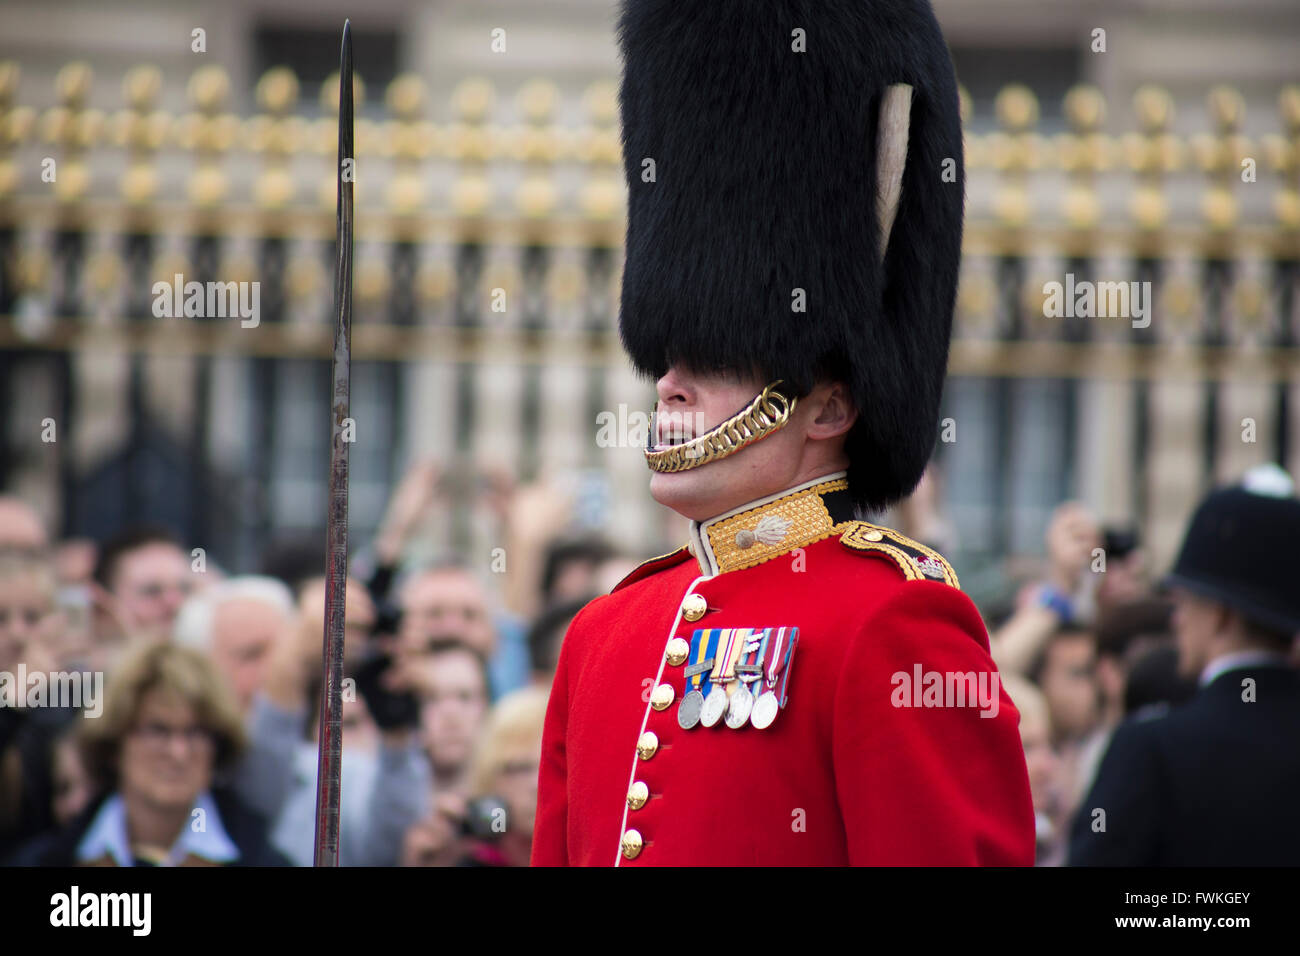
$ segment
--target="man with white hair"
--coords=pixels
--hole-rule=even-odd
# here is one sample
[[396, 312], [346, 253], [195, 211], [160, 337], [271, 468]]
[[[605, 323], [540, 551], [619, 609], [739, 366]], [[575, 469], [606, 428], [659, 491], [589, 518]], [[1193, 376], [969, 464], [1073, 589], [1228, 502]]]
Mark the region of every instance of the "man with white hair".
[[294, 616], [295, 606], [292, 593], [286, 585], [274, 578], [258, 576], [242, 576], [231, 578], [189, 599], [179, 612], [175, 630], [176, 642], [206, 652], [234, 691], [243, 711], [247, 712], [254, 695], [264, 683], [272, 649]]

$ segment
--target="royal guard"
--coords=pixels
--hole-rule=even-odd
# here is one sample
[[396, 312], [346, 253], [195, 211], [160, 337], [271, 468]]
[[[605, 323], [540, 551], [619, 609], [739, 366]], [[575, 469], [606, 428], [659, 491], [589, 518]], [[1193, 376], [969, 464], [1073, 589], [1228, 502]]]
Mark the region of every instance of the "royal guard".
[[980, 615], [941, 555], [885, 527], [858, 519], [910, 493], [922, 475], [936, 440], [960, 253], [963, 203], [962, 135], [952, 62], [927, 0], [625, 0], [619, 32], [625, 63], [621, 103], [629, 211], [620, 321], [622, 340], [637, 370], [656, 381], [659, 404], [645, 453], [653, 497], [690, 519], [688, 545], [644, 564], [578, 615], [564, 639], [545, 724], [532, 862], [541, 865], [661, 865], [1032, 864], [1034, 819], [1015, 709], [1000, 685]]

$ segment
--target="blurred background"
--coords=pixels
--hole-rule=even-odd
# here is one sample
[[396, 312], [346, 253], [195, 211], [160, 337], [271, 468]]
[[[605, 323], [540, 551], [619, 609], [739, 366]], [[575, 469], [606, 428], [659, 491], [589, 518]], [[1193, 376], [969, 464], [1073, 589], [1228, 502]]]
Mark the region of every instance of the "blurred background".
[[[361, 7], [341, 1], [6, 0], [0, 10], [0, 493], [42, 527], [68, 608], [100, 605], [67, 589], [113, 586], [102, 574], [105, 541], [146, 524], [166, 527], [176, 554], [233, 576], [264, 573], [297, 587], [323, 567], [333, 283], [337, 69], [340, 24], [352, 17], [357, 79], [356, 251], [352, 379], [351, 531], [354, 554], [379, 616], [404, 610], [390, 578], [453, 556], [482, 592], [475, 609], [497, 623], [494, 695], [528, 681], [526, 630], [554, 603], [600, 591], [636, 561], [677, 547], [685, 525], [651, 501], [637, 448], [599, 440], [601, 417], [649, 412], [654, 392], [632, 373], [616, 338], [624, 206], [616, 95], [618, 72], [613, 0], [370, 0]], [[886, 519], [943, 550], [993, 625], [1009, 615], [1019, 590], [1070, 549], [1052, 537], [1104, 542], [1115, 558], [1138, 554], [1137, 579], [1167, 567], [1192, 507], [1208, 488], [1264, 463], [1300, 468], [1300, 10], [1294, 0], [1115, 0], [1100, 6], [1024, 0], [935, 0], [963, 90], [968, 176], [965, 248], [941, 439], [923, 489]], [[1155, 300], [1148, 326], [1122, 318], [1045, 317], [1045, 285], [1075, 281], [1149, 282]], [[155, 315], [155, 282], [260, 282], [260, 322]], [[578, 571], [565, 580], [565, 547], [576, 550]]]
[[[229, 564], [248, 564], [279, 531], [320, 529], [323, 519], [333, 222], [338, 23], [353, 15], [359, 100], [354, 408], [360, 431], [352, 471], [352, 528], [361, 535], [377, 527], [388, 489], [413, 457], [437, 456], [471, 476], [480, 464], [566, 479], [593, 527], [614, 509], [629, 539], [654, 551], [676, 542], [647, 495], [640, 456], [593, 441], [599, 411], [648, 410], [652, 391], [629, 374], [615, 337], [623, 205], [615, 96], [618, 66], [609, 0], [531, 3], [373, 1], [360, 17], [345, 3], [6, 2], [0, 34], [0, 380], [0, 482], [32, 499], [58, 532], [96, 537], [143, 516], [167, 520]], [[971, 574], [1037, 548], [1054, 502], [1081, 496], [1107, 520], [1139, 523], [1157, 556], [1168, 557], [1184, 513], [1205, 485], [1261, 460], [1297, 465], [1296, 314], [1300, 108], [1300, 9], [1285, 0], [1114, 2], [1103, 10], [1023, 0], [936, 4], [966, 94], [969, 183], [965, 264], [946, 407], [958, 434], [937, 449], [956, 560]], [[1118, 320], [1043, 320], [1041, 286], [1070, 272], [1079, 279], [1152, 281], [1157, 303], [1149, 329]], [[179, 273], [188, 280], [261, 281], [261, 326], [153, 318], [151, 284]], [[472, 507], [439, 532], [460, 546], [483, 545]], [[40, 440], [47, 415], [62, 425], [57, 443]], [[507, 311], [491, 312], [491, 289], [506, 291]], [[56, 181], [41, 181], [43, 158], [56, 160]], [[1245, 417], [1256, 421], [1255, 442], [1240, 440]], [[205, 30], [205, 53], [193, 52], [195, 28]], [[476, 482], [464, 477], [454, 491], [468, 499]], [[1254, 182], [1242, 182], [1244, 158], [1254, 159]]]

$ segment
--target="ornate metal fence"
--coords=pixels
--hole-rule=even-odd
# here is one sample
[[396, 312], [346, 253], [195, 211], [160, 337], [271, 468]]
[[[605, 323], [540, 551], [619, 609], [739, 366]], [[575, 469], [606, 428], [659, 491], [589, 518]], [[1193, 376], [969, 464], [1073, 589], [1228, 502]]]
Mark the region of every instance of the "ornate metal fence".
[[[322, 523], [334, 188], [333, 118], [301, 100], [295, 76], [273, 69], [258, 83], [253, 116], [228, 112], [229, 78], [205, 66], [188, 80], [188, 113], [157, 110], [162, 74], [150, 66], [128, 72], [117, 112], [90, 108], [91, 70], [74, 63], [58, 74], [55, 104], [20, 86], [18, 66], [0, 63], [0, 374], [5, 386], [0, 482], [46, 497], [68, 533], [101, 532], [135, 516], [168, 518], [230, 563], [247, 565], [276, 532]], [[1177, 133], [1171, 97], [1152, 87], [1136, 94], [1133, 131], [1115, 135], [1098, 92], [1076, 87], [1065, 100], [1066, 131], [1040, 131], [1034, 95], [1016, 86], [998, 96], [994, 129], [967, 132], [967, 240], [938, 466], [967, 561], [1036, 548], [1048, 509], [1065, 495], [1085, 496], [1110, 520], [1139, 522], [1160, 556], [1203, 487], [1264, 459], [1300, 467], [1297, 306], [1300, 277], [1300, 87], [1281, 90], [1275, 132], [1247, 136], [1243, 99], [1228, 88], [1211, 90], [1200, 134]], [[362, 532], [374, 523], [404, 460], [428, 453], [452, 463], [462, 506], [441, 533], [446, 543], [487, 549], [473, 478], [488, 463], [523, 475], [578, 474], [589, 523], [611, 527], [629, 549], [650, 551], [664, 543], [665, 521], [648, 499], [639, 456], [597, 440], [599, 416], [647, 409], [652, 391], [631, 374], [617, 346], [616, 321], [624, 203], [614, 84], [597, 84], [571, 103], [548, 81], [528, 82], [503, 109], [486, 81], [466, 81], [451, 93], [449, 118], [438, 122], [419, 78], [401, 75], [357, 122], [354, 519]], [[255, 318], [225, 295], [257, 285]], [[189, 308], [191, 281], [205, 293]]]

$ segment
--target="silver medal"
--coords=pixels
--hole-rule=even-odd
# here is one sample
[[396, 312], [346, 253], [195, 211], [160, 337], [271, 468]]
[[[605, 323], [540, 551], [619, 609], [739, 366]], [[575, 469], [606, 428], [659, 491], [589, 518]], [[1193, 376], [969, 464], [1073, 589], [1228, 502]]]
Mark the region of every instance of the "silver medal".
[[749, 719], [754, 702], [754, 698], [748, 687], [741, 684], [735, 690], [731, 696], [726, 716], [726, 723], [729, 728], [736, 729], [742, 728]]
[[704, 702], [704, 698], [700, 691], [693, 689], [683, 697], [679, 705], [678, 720], [680, 728], [689, 730], [700, 722], [701, 712]]
[[713, 727], [722, 718], [728, 707], [728, 698], [724, 690], [719, 686], [715, 685], [705, 700], [701, 711], [700, 722], [704, 727]]
[[765, 729], [771, 725], [780, 709], [778, 701], [774, 692], [769, 690], [764, 692], [753, 705], [750, 719], [751, 725], [758, 729]]

